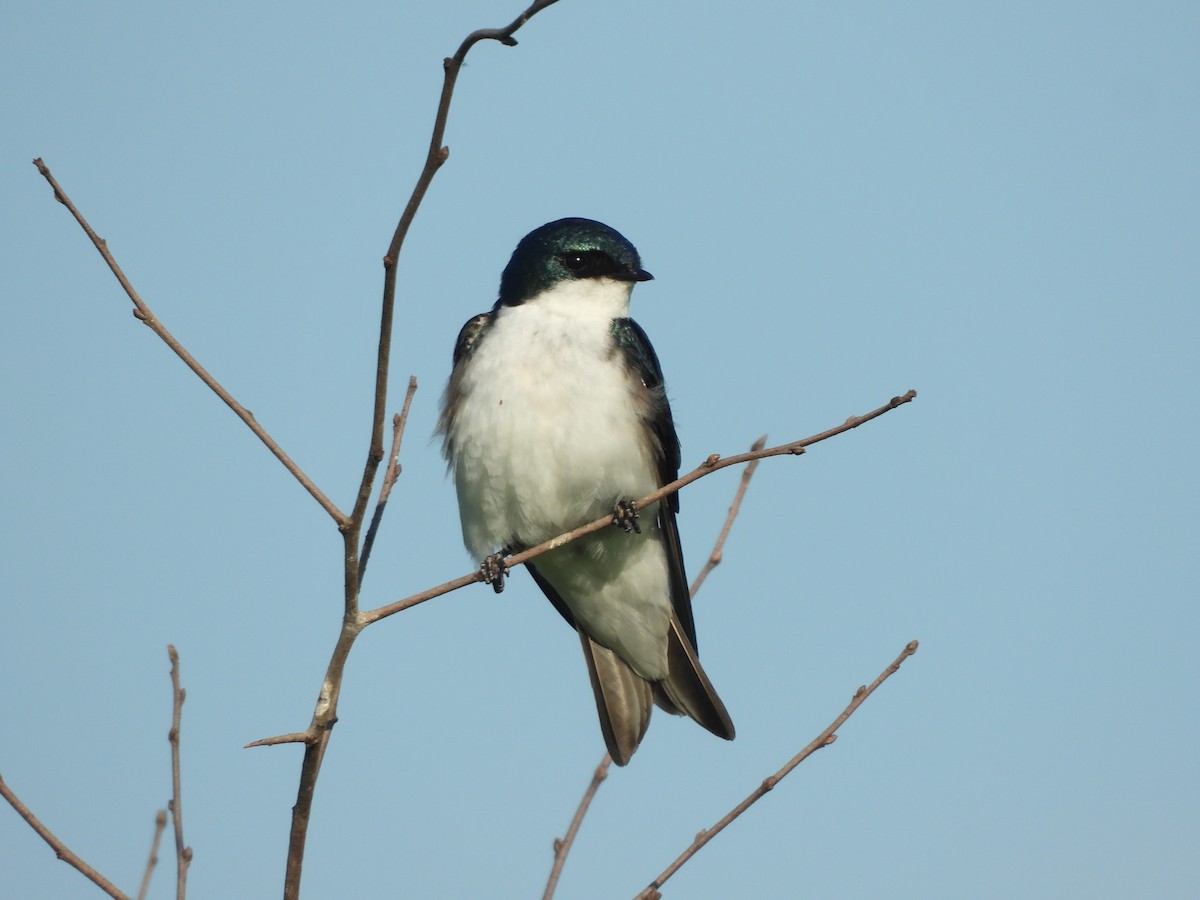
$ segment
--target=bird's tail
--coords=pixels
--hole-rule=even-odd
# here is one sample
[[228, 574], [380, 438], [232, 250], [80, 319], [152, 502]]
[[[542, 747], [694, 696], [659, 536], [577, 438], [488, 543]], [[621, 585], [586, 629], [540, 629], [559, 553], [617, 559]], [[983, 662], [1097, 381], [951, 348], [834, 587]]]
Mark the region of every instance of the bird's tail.
[[668, 678], [651, 683], [639, 675], [615, 653], [592, 640], [581, 629], [579, 633], [594, 693], [602, 731], [609, 752], [616, 764], [622, 767], [628, 763], [646, 733], [653, 702], [672, 714], [685, 714], [717, 736], [729, 740], [735, 737], [734, 726], [727, 711], [700, 664], [693, 648], [676, 617], [672, 616], [668, 634]]
[[578, 629], [595, 697], [604, 739], [613, 760], [619, 766], [626, 766], [646, 732], [652, 707], [652, 694], [650, 683], [641, 678], [615, 653], [592, 640], [582, 629]]
[[665, 710], [674, 714], [685, 714], [718, 737], [731, 741], [735, 736], [735, 728], [725, 707], [700, 664], [696, 653], [676, 615], [672, 615], [668, 633], [668, 677], [654, 684], [655, 701]]

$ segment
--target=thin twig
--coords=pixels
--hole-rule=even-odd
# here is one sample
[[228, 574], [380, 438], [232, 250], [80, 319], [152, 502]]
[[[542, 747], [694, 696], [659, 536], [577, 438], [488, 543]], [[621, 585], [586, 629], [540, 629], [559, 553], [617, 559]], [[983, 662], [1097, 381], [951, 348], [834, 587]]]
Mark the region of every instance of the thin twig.
[[359, 585], [363, 580], [383, 513], [394, 485], [398, 479], [402, 468], [399, 463], [400, 446], [410, 408], [417, 386], [416, 376], [410, 376], [406, 396], [400, 413], [393, 417], [393, 440], [383, 481], [372, 518], [364, 539], [359, 570]]
[[291, 825], [284, 889], [284, 900], [296, 900], [299, 896], [305, 846], [316, 782], [336, 717], [346, 658], [365, 623], [358, 607], [363, 568], [360, 562], [362, 528], [377, 472], [383, 457], [383, 437], [394, 313], [397, 265], [403, 242], [433, 177], [448, 158], [449, 150], [442, 143], [456, 80], [469, 49], [482, 40], [496, 40], [511, 47], [516, 44], [513, 34], [536, 14], [557, 0], [537, 0], [505, 28], [477, 30], [464, 40], [453, 57], [443, 61], [444, 79], [425, 164], [397, 225], [384, 258], [384, 276], [371, 432], [368, 453], [351, 515], [339, 523], [344, 541], [344, 606], [342, 627], [329, 663], [309, 728]]
[[845, 722], [880, 685], [898, 670], [905, 659], [914, 654], [918, 647], [918, 641], [910, 641], [900, 654], [870, 685], [860, 686], [845, 709], [827, 728], [777, 772], [767, 778], [749, 795], [709, 829], [700, 832], [689, 847], [640, 893], [636, 896], [635, 900], [656, 900], [661, 896], [658, 891], [669, 878], [715, 836], [771, 790], [798, 765], [818, 750], [830, 745], [836, 740], [838, 730]]
[[184, 842], [181, 793], [180, 733], [182, 709], [187, 693], [180, 685], [179, 660], [178, 654], [174, 645], [168, 645], [168, 652], [171, 663], [170, 675], [172, 684], [173, 702], [172, 727], [169, 733], [169, 742], [171, 747], [172, 797], [168, 807], [171, 814], [175, 841], [177, 866], [176, 894], [177, 900], [185, 900], [187, 871], [193, 856], [192, 848], [186, 846]]
[[52, 849], [58, 858], [74, 868], [111, 897], [117, 900], [128, 900], [127, 896], [96, 870], [73, 852], [37, 818], [21, 800], [12, 791], [0, 775], [0, 794], [14, 809]]
[[307, 732], [295, 732], [266, 738], [253, 741], [244, 745], [243, 749], [268, 746], [274, 746], [292, 743], [308, 743], [313, 737], [311, 733]]
[[145, 900], [154, 870], [158, 862], [158, 855], [161, 839], [166, 826], [167, 814], [165, 810], [161, 810], [156, 813], [155, 820], [155, 828], [149, 855], [137, 896], [137, 900]]
[[[852, 416], [840, 425], [804, 439], [770, 448], [748, 452], [724, 458], [714, 454], [694, 470], [636, 501], [638, 507], [643, 508], [720, 469], [765, 458], [784, 455], [800, 455], [808, 447], [851, 430], [913, 400], [918, 395], [914, 389], [901, 396], [894, 397], [886, 404], [861, 416]], [[470, 584], [485, 580], [483, 574], [478, 570], [395, 602], [361, 614], [360, 620], [363, 627]], [[505, 562], [506, 569], [511, 569], [585, 535], [600, 531], [612, 524], [612, 516], [605, 516], [509, 557]]]
[[443, 61], [444, 81], [424, 166], [397, 225], [383, 261], [385, 270], [376, 377], [374, 412], [369, 453], [351, 519], [361, 523], [374, 483], [376, 470], [383, 456], [383, 425], [386, 412], [386, 397], [395, 297], [396, 273], [400, 252], [416, 213], [436, 173], [449, 157], [449, 149], [443, 142], [450, 107], [457, 78], [467, 54], [475, 44], [485, 40], [495, 40], [508, 46], [517, 45], [512, 35], [533, 16], [557, 0], [536, 0], [506, 27], [477, 30], [464, 39], [454, 56]]
[[[690, 586], [690, 595], [694, 598], [699, 589], [713, 569], [722, 562], [723, 548], [739, 511], [747, 489], [760, 460], [756, 459], [750, 462], [744, 470], [736, 493], [721, 531], [706, 563]], [[751, 447], [752, 452], [761, 450], [765, 447], [766, 435], [762, 435]]]
[[591, 781], [581, 800], [564, 837], [554, 841], [554, 860], [542, 900], [552, 900], [560, 875], [570, 849], [573, 844], [583, 819], [602, 782], [606, 779], [612, 760], [610, 754], [606, 754], [595, 770]]
[[238, 402], [180, 343], [153, 313], [137, 292], [109, 250], [106, 241], [99, 237], [63, 190], [42, 160], [38, 158], [32, 162], [53, 189], [55, 198], [67, 208], [95, 246], [134, 305], [134, 315], [164, 341], [180, 358], [251, 430], [271, 452], [342, 528], [348, 519], [314, 483], [257, 421], [252, 413]]

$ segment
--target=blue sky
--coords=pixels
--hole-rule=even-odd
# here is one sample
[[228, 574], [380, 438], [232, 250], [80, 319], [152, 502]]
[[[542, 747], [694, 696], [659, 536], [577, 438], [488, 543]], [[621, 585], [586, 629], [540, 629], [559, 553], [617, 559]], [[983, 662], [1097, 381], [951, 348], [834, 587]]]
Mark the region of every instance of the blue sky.
[[[1200, 7], [1190, 3], [691, 5], [560, 2], [525, 26], [518, 47], [477, 46], [462, 74], [446, 138], [450, 151], [401, 255], [391, 406], [412, 372], [419, 380], [398, 483], [375, 552], [363, 602], [375, 607], [468, 571], [451, 487], [431, 436], [458, 326], [493, 302], [500, 272], [522, 234], [564, 214], [597, 217], [628, 235], [657, 279], [636, 289], [633, 310], [663, 360], [687, 468], [711, 454], [808, 436], [916, 387], [916, 402], [805, 455], [762, 464], [719, 568], [695, 602], [702, 658], [739, 728], [732, 745], [659, 714], [635, 760], [604, 784], [560, 883], [560, 898], [632, 897], [693, 838], [812, 738], [914, 637], [922, 648], [822, 750], [668, 883], [666, 897], [1190, 897], [1200, 812], [1196, 554], [1200, 501], [1195, 464], [1200, 208]], [[0, 774], [71, 846], [128, 891], [136, 891], [156, 811], [169, 797], [167, 642], [180, 648], [185, 686], [184, 800], [193, 897], [277, 896], [300, 755], [295, 747], [243, 751], [244, 742], [305, 727], [340, 620], [340, 540], [328, 518], [239, 422], [138, 322], [100, 259], [29, 163], [41, 155], [111, 248], [154, 311], [340, 505], [348, 508], [366, 450], [382, 255], [425, 153], [445, 57], [471, 29], [508, 23], [520, 8], [491, 1], [430, 4], [26, 4], [7, 13], [0, 38], [0, 224], [6, 287], [0, 354], [3, 473]], [[372, 627], [356, 646], [316, 802], [304, 879], [306, 897], [540, 897], [552, 850], [603, 751], [578, 644], [523, 572], [504, 593], [464, 590]], [[7, 807], [0, 809], [0, 872], [11, 897], [97, 897]], [[728, 470], [684, 491], [680, 528], [693, 573], [706, 557], [738, 479]], [[151, 896], [171, 896], [167, 856]]]

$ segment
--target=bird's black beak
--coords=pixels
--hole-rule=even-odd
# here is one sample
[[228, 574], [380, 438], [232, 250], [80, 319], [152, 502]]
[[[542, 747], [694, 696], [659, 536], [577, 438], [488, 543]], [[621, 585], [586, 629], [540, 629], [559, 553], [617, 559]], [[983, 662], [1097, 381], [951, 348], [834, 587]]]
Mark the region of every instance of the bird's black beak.
[[605, 277], [620, 281], [641, 282], [653, 280], [654, 276], [646, 270], [640, 268], [636, 270], [623, 270], [611, 273], [606, 273]]

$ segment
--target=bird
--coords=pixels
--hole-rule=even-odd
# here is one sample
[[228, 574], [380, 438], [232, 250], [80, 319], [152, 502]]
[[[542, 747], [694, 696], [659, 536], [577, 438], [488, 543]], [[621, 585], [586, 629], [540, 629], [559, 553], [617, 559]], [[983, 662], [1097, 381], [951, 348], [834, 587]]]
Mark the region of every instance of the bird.
[[627, 765], [647, 731], [652, 705], [687, 716], [721, 739], [733, 740], [735, 725], [697, 658], [695, 628], [677, 523], [678, 493], [638, 510], [633, 501], [678, 478], [680, 448], [658, 358], [644, 330], [628, 314], [633, 285], [652, 280], [633, 244], [611, 227], [587, 218], [563, 218], [538, 227], [520, 240], [501, 276], [498, 298], [490, 310], [468, 320], [458, 335], [437, 429], [456, 488], [464, 543], [498, 593], [504, 587], [504, 557], [611, 513], [617, 525], [577, 539], [525, 563], [534, 581], [566, 621], [577, 631], [590, 677], [604, 741], [615, 764]]

